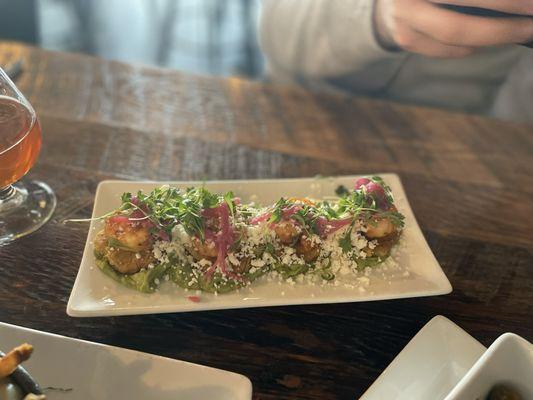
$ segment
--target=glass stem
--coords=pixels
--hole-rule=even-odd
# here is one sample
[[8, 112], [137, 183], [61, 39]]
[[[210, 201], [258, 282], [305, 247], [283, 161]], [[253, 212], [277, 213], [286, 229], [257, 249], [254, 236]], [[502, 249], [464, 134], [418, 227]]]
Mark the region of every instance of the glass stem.
[[1, 202], [8, 199], [9, 198], [14, 194], [15, 190], [13, 186], [10, 185], [3, 188], [0, 188], [0, 202]]

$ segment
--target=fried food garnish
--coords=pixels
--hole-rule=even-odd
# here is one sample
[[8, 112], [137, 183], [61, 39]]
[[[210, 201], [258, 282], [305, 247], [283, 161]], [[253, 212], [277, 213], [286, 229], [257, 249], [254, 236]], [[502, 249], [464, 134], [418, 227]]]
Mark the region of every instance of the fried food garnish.
[[24, 400], [46, 400], [46, 396], [45, 395], [41, 395], [29, 394], [25, 397], [24, 396]]
[[0, 358], [0, 378], [5, 377], [11, 375], [18, 365], [30, 358], [33, 351], [33, 346], [29, 344], [25, 343], [15, 348], [5, 355], [4, 357]]

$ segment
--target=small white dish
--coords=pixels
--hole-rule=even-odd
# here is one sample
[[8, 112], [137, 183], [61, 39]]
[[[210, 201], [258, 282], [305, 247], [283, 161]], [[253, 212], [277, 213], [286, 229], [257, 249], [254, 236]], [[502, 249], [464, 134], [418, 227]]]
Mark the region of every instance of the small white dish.
[[233, 400], [250, 400], [252, 396], [252, 385], [248, 378], [238, 374], [208, 367], [125, 349], [66, 337], [3, 323], [0, 323], [0, 343], [4, 351], [26, 342], [34, 345], [34, 353], [24, 366], [43, 389], [49, 387], [68, 389], [69, 391], [45, 390], [48, 400], [114, 400], [118, 399], [139, 400], [152, 399], [165, 400], [201, 400], [210, 399]]
[[455, 324], [443, 316], [436, 316], [427, 323], [412, 339], [363, 395], [359, 400], [443, 400], [482, 355], [486, 348]]
[[[329, 284], [322, 286], [279, 284], [265, 279], [256, 281], [250, 286], [231, 293], [217, 295], [202, 293], [200, 302], [192, 302], [187, 297], [194, 293], [165, 284], [155, 294], [144, 294], [124, 287], [101, 272], [95, 265], [92, 242], [97, 231], [101, 226], [101, 221], [92, 221], [79, 271], [68, 302], [67, 315], [78, 317], [108, 316], [255, 307], [288, 305], [367, 301], [448, 294], [453, 289], [431, 251], [416, 221], [398, 176], [394, 174], [380, 174], [393, 191], [397, 207], [405, 216], [405, 226], [398, 264], [402, 267], [393, 272], [385, 273], [376, 270], [364, 281], [368, 286], [358, 288]], [[93, 217], [104, 215], [120, 206], [120, 197], [123, 192], [149, 191], [163, 184], [184, 188], [203, 185], [210, 190], [218, 192], [232, 191], [244, 201], [254, 201], [263, 204], [270, 204], [282, 197], [311, 197], [319, 199], [325, 196], [332, 196], [339, 185], [352, 187], [358, 176], [343, 177], [265, 180], [250, 180], [199, 182], [152, 182], [106, 181], [100, 183], [97, 190], [93, 213]], [[347, 276], [348, 283], [359, 284], [356, 276]]]
[[494, 385], [504, 383], [518, 391], [524, 400], [533, 398], [533, 345], [526, 340], [515, 334], [505, 333], [494, 342], [445, 399], [450, 400], [477, 399], [485, 400]]

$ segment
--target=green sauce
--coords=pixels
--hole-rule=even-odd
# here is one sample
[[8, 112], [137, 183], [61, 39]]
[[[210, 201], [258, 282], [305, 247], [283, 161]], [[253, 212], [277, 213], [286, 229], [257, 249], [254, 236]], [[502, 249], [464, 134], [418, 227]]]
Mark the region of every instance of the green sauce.
[[156, 279], [161, 281], [166, 273], [168, 268], [167, 265], [161, 264], [157, 264], [151, 269], [145, 269], [133, 274], [128, 275], [119, 273], [112, 268], [108, 261], [103, 258], [96, 255], [96, 265], [108, 276], [127, 287], [133, 289], [146, 293], [153, 293], [157, 288], [159, 283], [156, 283]]
[[355, 259], [357, 266], [359, 270], [363, 270], [368, 267], [372, 268], [383, 262], [389, 256], [384, 256], [386, 257], [375, 257], [359, 258]]

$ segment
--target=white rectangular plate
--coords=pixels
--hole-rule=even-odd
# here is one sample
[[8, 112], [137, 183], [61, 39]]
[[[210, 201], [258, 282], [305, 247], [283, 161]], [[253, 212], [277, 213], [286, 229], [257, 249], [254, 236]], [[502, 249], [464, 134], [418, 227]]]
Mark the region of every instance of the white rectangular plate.
[[[465, 375], [482, 355], [486, 348], [455, 324], [443, 316], [436, 316], [421, 329], [384, 371], [367, 391], [363, 395], [359, 400], [442, 400]], [[462, 399], [474, 399], [474, 397], [462, 397]]]
[[[411, 210], [398, 176], [394, 174], [380, 174], [391, 188], [395, 196], [397, 208], [405, 215], [405, 229], [400, 250], [397, 255], [399, 267], [389, 271], [374, 270], [369, 276], [358, 279], [355, 275], [346, 277], [339, 284], [313, 285], [270, 282], [266, 279], [254, 282], [248, 287], [232, 293], [217, 295], [202, 293], [200, 303], [191, 302], [187, 297], [196, 293], [167, 284], [154, 294], [145, 294], [126, 288], [105, 275], [95, 265], [92, 242], [97, 230], [101, 228], [101, 222], [92, 221], [79, 271], [67, 307], [67, 312], [70, 316], [83, 317], [178, 312], [253, 307], [366, 301], [447, 294], [453, 289], [427, 244]], [[93, 213], [93, 217], [103, 215], [121, 206], [120, 197], [123, 192], [149, 191], [164, 184], [185, 188], [200, 185], [216, 192], [232, 191], [244, 201], [252, 199], [262, 204], [270, 204], [282, 197], [310, 197], [318, 199], [333, 195], [339, 184], [353, 188], [357, 175], [344, 177], [266, 180], [191, 182], [155, 182], [103, 181], [98, 186]]]
[[4, 352], [25, 342], [34, 345], [34, 353], [24, 366], [43, 389], [48, 387], [72, 389], [66, 392], [46, 391], [48, 400], [113, 400], [117, 399], [140, 400], [150, 399], [167, 400], [181, 399], [186, 400], [220, 399], [229, 400], [250, 400], [252, 396], [251, 382], [245, 376], [221, 370], [126, 349], [89, 342], [6, 324], [0, 322], [0, 343]]

